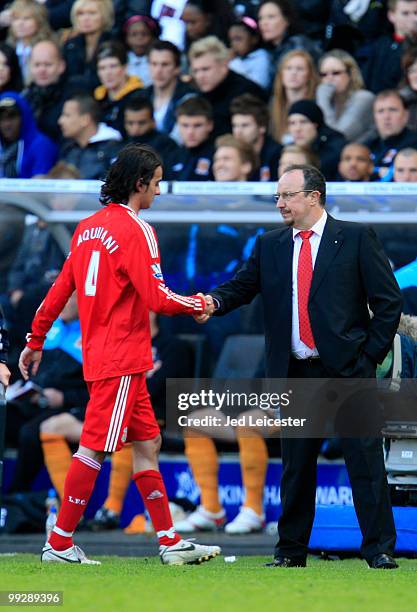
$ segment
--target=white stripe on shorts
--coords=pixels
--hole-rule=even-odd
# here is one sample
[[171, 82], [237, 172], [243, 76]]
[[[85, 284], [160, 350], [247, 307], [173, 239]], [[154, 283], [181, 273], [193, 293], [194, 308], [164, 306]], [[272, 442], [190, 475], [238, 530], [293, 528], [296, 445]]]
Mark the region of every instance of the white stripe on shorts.
[[113, 452], [117, 446], [118, 434], [119, 434], [126, 406], [127, 397], [131, 379], [131, 376], [122, 376], [120, 382], [114, 406], [104, 450], [106, 452]]

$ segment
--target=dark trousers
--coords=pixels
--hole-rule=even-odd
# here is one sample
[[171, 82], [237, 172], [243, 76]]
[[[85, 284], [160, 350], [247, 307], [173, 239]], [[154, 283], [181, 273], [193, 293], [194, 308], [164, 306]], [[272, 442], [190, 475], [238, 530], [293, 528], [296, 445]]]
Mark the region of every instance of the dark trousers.
[[[342, 438], [341, 442], [345, 461], [351, 485], [355, 509], [363, 537], [361, 551], [364, 558], [369, 561], [377, 554], [382, 553], [392, 554], [395, 546], [396, 534], [384, 464], [382, 444], [381, 439], [371, 438]], [[275, 550], [275, 556], [305, 559], [315, 514], [315, 502], [317, 475], [317, 461], [322, 439], [307, 439], [281, 438], [283, 472], [281, 486], [282, 514], [278, 523], [279, 538]], [[289, 378], [324, 378], [326, 374], [320, 360], [302, 361], [291, 360]]]

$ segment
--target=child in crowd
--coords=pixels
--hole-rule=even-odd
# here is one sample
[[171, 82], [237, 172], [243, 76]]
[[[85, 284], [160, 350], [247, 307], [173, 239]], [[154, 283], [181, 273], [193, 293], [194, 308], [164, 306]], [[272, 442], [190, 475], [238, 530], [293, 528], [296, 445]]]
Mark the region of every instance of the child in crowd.
[[229, 65], [232, 70], [255, 82], [262, 87], [266, 89], [270, 86], [270, 62], [268, 52], [264, 49], [259, 48], [260, 39], [258, 27], [256, 21], [250, 17], [244, 16], [229, 28], [228, 35], [230, 46], [234, 56]]
[[146, 87], [152, 84], [149, 68], [149, 62], [148, 55], [151, 45], [159, 38], [161, 31], [158, 22], [151, 18], [143, 15], [134, 15], [127, 20], [124, 25], [125, 41], [128, 48], [128, 74], [139, 78]]

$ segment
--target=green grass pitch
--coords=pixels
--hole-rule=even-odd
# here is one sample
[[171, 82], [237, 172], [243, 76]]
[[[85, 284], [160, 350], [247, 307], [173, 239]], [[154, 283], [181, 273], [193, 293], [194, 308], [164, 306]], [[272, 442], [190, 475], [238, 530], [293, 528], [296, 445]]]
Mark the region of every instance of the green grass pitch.
[[[262, 557], [238, 557], [234, 564], [225, 563], [222, 556], [200, 566], [163, 567], [158, 558], [97, 557], [103, 562], [101, 566], [80, 566], [53, 564], [40, 564], [39, 558], [32, 555], [0, 556], [0, 590], [43, 591], [63, 590], [64, 594], [64, 606], [48, 606], [50, 610], [56, 609], [76, 611], [123, 612], [138, 610], [145, 612], [198, 612], [259, 611], [355, 612], [364, 610], [370, 612], [417, 611], [417, 560], [400, 559], [400, 569], [394, 571], [370, 570], [361, 560], [327, 561], [310, 558], [307, 569], [275, 569], [262, 567], [269, 559]], [[44, 605], [35, 609], [47, 609]]]

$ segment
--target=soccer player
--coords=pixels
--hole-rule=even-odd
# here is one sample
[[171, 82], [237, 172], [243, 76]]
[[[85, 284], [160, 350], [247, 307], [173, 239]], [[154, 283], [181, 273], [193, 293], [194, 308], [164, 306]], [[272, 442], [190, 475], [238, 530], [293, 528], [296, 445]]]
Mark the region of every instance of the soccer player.
[[163, 177], [161, 159], [152, 148], [145, 145], [131, 144], [124, 148], [110, 168], [101, 191], [101, 201], [105, 207], [79, 224], [72, 239], [71, 250], [60, 274], [36, 313], [19, 365], [23, 377], [28, 380], [30, 367], [36, 375], [42, 355], [42, 349], [46, 334], [75, 289], [77, 293], [82, 334], [84, 374], [91, 394], [78, 450], [73, 457], [64, 486], [64, 496], [56, 524], [42, 552], [41, 561], [98, 564], [87, 558], [82, 550], [73, 544], [73, 533], [87, 505], [106, 454], [117, 451], [129, 440], [133, 443], [134, 480], [150, 515], [159, 540], [161, 561], [165, 564], [199, 563], [220, 554], [220, 548], [183, 541], [173, 528], [165, 487], [158, 466], [158, 456], [161, 440], [159, 430], [146, 387], [145, 372], [152, 368], [149, 310], [167, 315], [184, 314], [197, 315], [206, 312], [205, 299], [199, 296], [184, 297], [173, 293], [164, 283], [160, 267], [159, 249], [154, 229], [138, 217], [139, 211], [150, 207], [155, 196], [160, 194], [159, 183]]

